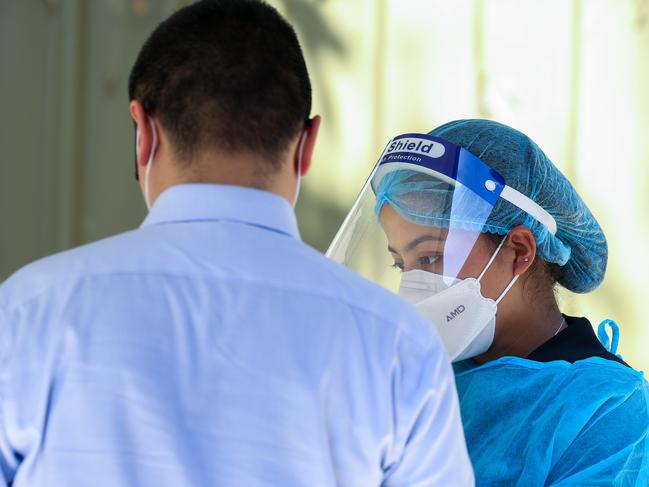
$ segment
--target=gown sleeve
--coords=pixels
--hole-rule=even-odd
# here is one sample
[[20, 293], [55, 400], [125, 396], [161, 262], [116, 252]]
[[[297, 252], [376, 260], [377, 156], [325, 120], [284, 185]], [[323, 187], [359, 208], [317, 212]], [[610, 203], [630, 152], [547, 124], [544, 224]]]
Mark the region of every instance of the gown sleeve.
[[545, 485], [559, 487], [580, 485], [589, 486], [649, 486], [649, 384], [640, 377], [636, 388], [627, 394], [611, 397], [596, 411], [552, 469]]

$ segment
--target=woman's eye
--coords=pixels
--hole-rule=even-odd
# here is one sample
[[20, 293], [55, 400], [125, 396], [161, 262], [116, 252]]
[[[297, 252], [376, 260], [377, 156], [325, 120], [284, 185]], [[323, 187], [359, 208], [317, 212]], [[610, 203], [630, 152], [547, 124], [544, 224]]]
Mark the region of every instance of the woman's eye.
[[404, 269], [404, 267], [402, 263], [396, 262], [390, 266], [393, 268], [398, 269], [401, 271], [405, 270]]
[[425, 266], [429, 266], [434, 264], [440, 260], [440, 256], [430, 255], [432, 256], [427, 256], [420, 258], [420, 264]]

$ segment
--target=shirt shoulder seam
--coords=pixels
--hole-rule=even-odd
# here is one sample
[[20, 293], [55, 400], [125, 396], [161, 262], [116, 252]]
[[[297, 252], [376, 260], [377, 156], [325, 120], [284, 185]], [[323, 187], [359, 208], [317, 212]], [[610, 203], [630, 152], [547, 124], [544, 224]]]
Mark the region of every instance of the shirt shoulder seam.
[[[219, 280], [237, 280], [275, 288], [289, 289], [303, 294], [310, 295], [333, 301], [337, 301], [350, 308], [368, 314], [377, 321], [388, 324], [399, 330], [414, 343], [418, 344], [422, 350], [429, 350], [433, 345], [433, 340], [428, 340], [425, 344], [397, 321], [384, 317], [371, 308], [361, 306], [357, 303], [353, 303], [343, 296], [335, 296], [328, 293], [324, 293], [303, 287], [292, 287], [290, 283], [273, 281], [259, 280], [253, 277], [214, 276], [209, 274], [197, 273], [189, 273], [185, 274], [161, 271], [121, 271], [117, 272], [109, 271], [107, 272], [98, 272], [85, 274], [73, 277], [59, 277], [28, 298], [7, 308], [4, 312], [5, 319], [14, 310], [27, 306], [53, 290], [65, 282], [69, 282], [75, 285], [84, 280], [99, 277], [111, 277], [145, 275], [155, 275], [179, 278], [197, 278]], [[400, 316], [407, 320], [405, 305], [399, 307], [404, 309]]]

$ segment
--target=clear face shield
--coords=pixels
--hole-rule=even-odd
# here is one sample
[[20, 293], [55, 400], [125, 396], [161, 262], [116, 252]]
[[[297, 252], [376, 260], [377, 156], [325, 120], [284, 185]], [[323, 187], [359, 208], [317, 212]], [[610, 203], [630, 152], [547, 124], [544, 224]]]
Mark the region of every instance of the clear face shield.
[[327, 252], [330, 258], [356, 271], [367, 278], [395, 292], [399, 289], [402, 271], [421, 270], [442, 276], [448, 285], [460, 278], [468, 278], [466, 264], [498, 200], [506, 187], [504, 178], [468, 151], [442, 139], [422, 134], [399, 135], [390, 141], [372, 172], [370, 177]]
[[476, 356], [488, 350], [494, 338], [496, 309], [498, 303], [517, 281], [515, 275], [498, 299], [488, 299], [481, 294], [480, 281], [493, 262], [504, 241], [494, 253], [485, 254], [484, 242], [480, 239], [499, 199], [503, 198], [534, 217], [555, 233], [556, 221], [536, 203], [507, 185], [503, 177], [467, 150], [442, 139], [423, 134], [406, 134], [394, 138], [388, 144], [327, 252], [327, 256], [392, 291], [400, 294], [434, 324], [452, 362]]

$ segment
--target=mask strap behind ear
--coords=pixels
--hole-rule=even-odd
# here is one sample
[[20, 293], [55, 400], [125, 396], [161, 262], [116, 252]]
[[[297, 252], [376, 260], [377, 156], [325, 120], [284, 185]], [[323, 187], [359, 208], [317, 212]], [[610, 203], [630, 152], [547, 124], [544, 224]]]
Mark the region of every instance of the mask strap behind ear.
[[495, 302], [497, 306], [498, 305], [516, 283], [520, 275], [516, 275], [512, 280], [510, 283], [496, 300]]
[[153, 162], [158, 143], [158, 138], [156, 129], [155, 124], [152, 118], [148, 116], [148, 121], [151, 127], [152, 133], [152, 143], [145, 171], [144, 190], [145, 198], [145, 202], [149, 210], [151, 208], [151, 204], [149, 196], [149, 178], [150, 172]]
[[304, 151], [306, 142], [308, 135], [308, 134], [307, 130], [304, 130], [300, 141], [298, 153], [298, 175], [300, 178], [301, 174], [301, 169], [304, 155]]
[[507, 239], [506, 235], [501, 241], [480, 275], [478, 276], [477, 280], [480, 281], [484, 276], [493, 263], [498, 254], [502, 248]]
[[[507, 239], [506, 235], [501, 241], [490, 259], [481, 273], [477, 279], [479, 282], [483, 278], [485, 274], [491, 266]], [[516, 275], [497, 299], [496, 298], [495, 302], [497, 306], [516, 283], [519, 277], [520, 276]]]
[[300, 191], [302, 175], [301, 174], [305, 146], [308, 135], [307, 129], [305, 129], [301, 137], [298, 150], [297, 177], [297, 181], [294, 201], [292, 202], [294, 207], [297, 203]]

